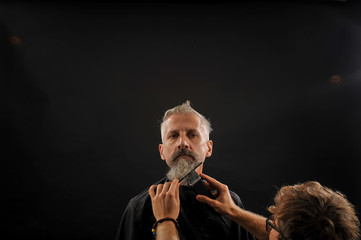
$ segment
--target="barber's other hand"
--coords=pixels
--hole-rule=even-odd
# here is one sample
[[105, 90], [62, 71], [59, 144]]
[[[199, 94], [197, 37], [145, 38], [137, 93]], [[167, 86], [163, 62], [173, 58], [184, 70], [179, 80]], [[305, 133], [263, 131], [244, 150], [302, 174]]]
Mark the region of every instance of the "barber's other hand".
[[163, 184], [153, 185], [150, 187], [149, 192], [150, 197], [151, 197], [153, 213], [154, 217], [158, 220], [167, 217], [177, 219], [179, 214], [180, 209], [179, 190], [179, 179], [175, 179], [171, 182], [167, 182]]
[[196, 198], [199, 201], [207, 204], [214, 208], [215, 210], [221, 214], [226, 215], [230, 217], [234, 211], [238, 206], [236, 205], [231, 197], [228, 187], [228, 186], [221, 183], [215, 179], [210, 177], [209, 176], [204, 174], [200, 174], [200, 176], [208, 182], [211, 186], [213, 188], [218, 191], [217, 192], [216, 199], [212, 199], [206, 196], [202, 195], [197, 195]]

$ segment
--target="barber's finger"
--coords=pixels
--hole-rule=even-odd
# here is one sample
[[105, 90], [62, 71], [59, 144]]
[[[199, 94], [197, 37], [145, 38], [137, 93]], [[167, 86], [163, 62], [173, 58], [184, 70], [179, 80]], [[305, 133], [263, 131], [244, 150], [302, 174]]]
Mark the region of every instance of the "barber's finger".
[[211, 206], [211, 207], [215, 207], [216, 205], [216, 200], [214, 200], [204, 195], [198, 195], [197, 194], [196, 199], [199, 201], [207, 204]]
[[207, 182], [211, 184], [213, 188], [214, 188], [220, 192], [221, 192], [223, 186], [224, 185], [215, 179], [205, 174], [201, 173], [200, 176], [206, 180]]
[[167, 193], [168, 192], [171, 185], [171, 182], [168, 182], [164, 183], [162, 191], [162, 193]]
[[176, 193], [177, 192], [177, 188], [179, 188], [179, 184], [178, 186], [179, 180], [177, 178], [173, 180], [170, 186], [170, 187], [169, 191], [172, 192]]
[[158, 184], [157, 187], [156, 191], [156, 195], [159, 195], [162, 191], [163, 188], [163, 184]]
[[155, 191], [156, 187], [157, 189], [157, 185], [152, 185], [149, 189], [149, 194], [152, 200], [155, 196], [156, 194]]
[[179, 199], [179, 190], [181, 183], [178, 181], [176, 185], [176, 189], [175, 193], [177, 197], [178, 201]]
[[181, 184], [178, 182], [177, 185], [176, 190], [176, 194], [178, 201], [179, 199], [179, 188]]

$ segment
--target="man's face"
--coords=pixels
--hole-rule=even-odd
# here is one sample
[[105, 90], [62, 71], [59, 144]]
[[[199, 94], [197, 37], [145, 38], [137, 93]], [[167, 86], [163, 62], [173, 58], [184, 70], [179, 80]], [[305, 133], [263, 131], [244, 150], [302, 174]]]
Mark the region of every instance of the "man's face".
[[[208, 137], [199, 117], [194, 114], [174, 114], [169, 117], [164, 123], [164, 134], [162, 139], [163, 143], [159, 145], [159, 148], [161, 159], [166, 161], [167, 165], [170, 167], [172, 166], [172, 162], [177, 160], [179, 158], [186, 158], [191, 162], [198, 161], [196, 162], [204, 161], [206, 157], [210, 157], [212, 153], [212, 148], [213, 144], [212, 141], [208, 140]], [[199, 174], [202, 170], [202, 164], [197, 170]], [[181, 149], [186, 150], [184, 156]]]

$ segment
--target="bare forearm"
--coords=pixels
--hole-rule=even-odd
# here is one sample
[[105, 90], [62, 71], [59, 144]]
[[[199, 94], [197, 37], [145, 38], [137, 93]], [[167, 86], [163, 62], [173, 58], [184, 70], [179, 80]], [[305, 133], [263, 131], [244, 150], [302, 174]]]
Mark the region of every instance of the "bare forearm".
[[251, 212], [240, 208], [237, 206], [228, 214], [227, 215], [230, 219], [237, 223], [258, 239], [261, 240], [268, 240], [269, 238], [269, 234], [266, 230], [266, 218], [260, 215]]
[[165, 221], [167, 222], [163, 222], [157, 226], [156, 233], [156, 240], [179, 240], [178, 232], [176, 228], [174, 223], [169, 221]]

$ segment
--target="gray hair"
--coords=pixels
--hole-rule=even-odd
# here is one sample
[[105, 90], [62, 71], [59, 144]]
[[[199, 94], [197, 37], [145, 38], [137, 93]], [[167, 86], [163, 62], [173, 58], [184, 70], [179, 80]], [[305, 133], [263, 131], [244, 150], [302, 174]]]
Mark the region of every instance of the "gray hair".
[[191, 104], [189, 100], [186, 101], [186, 102], [173, 108], [167, 110], [164, 115], [162, 120], [161, 127], [161, 136], [163, 141], [164, 131], [164, 123], [171, 115], [176, 114], [195, 114], [201, 121], [202, 126], [203, 126], [207, 137], [209, 137], [209, 135], [212, 131], [213, 130], [211, 127], [210, 121], [208, 120], [201, 114], [191, 107]]

